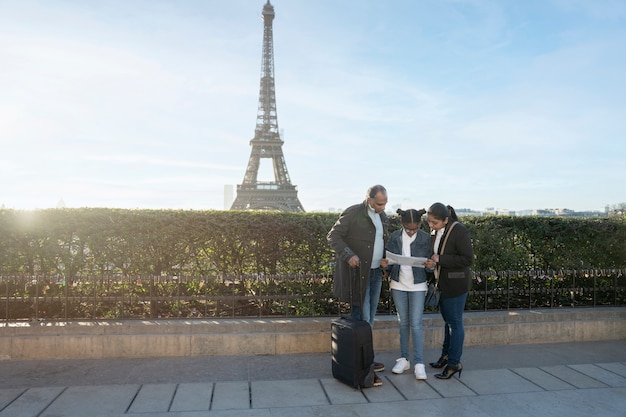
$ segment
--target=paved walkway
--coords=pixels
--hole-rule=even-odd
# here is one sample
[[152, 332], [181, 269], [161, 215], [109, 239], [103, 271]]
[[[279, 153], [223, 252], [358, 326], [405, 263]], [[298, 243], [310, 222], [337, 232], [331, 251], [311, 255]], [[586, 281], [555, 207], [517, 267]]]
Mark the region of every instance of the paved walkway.
[[[390, 372], [398, 352], [378, 352], [377, 360], [385, 363], [388, 369], [382, 373], [383, 387], [355, 390], [334, 380], [330, 373], [330, 355], [324, 355], [114, 359], [96, 360], [0, 361], [0, 416], [184, 416], [243, 417], [310, 416], [395, 417], [412, 416], [472, 417], [561, 416], [626, 416], [626, 341], [466, 347], [463, 357], [464, 369], [461, 378], [443, 381], [434, 377], [435, 370], [427, 369], [428, 381], [416, 381], [411, 372], [396, 376]], [[425, 350], [426, 361], [436, 360], [440, 353], [435, 350]]]

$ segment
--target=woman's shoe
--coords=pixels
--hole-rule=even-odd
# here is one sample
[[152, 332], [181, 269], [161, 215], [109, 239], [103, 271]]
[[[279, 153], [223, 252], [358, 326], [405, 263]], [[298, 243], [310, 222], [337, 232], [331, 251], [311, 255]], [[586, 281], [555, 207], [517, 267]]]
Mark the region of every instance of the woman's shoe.
[[431, 362], [430, 365], [431, 367], [436, 368], [442, 368], [447, 365], [448, 359], [448, 355], [442, 355], [438, 360], [437, 362]]
[[458, 377], [460, 378], [461, 374], [463, 368], [461, 363], [460, 363], [455, 367], [448, 365], [447, 365], [441, 373], [437, 374], [435, 374], [435, 377], [439, 379], [450, 379], [454, 374], [459, 373]]

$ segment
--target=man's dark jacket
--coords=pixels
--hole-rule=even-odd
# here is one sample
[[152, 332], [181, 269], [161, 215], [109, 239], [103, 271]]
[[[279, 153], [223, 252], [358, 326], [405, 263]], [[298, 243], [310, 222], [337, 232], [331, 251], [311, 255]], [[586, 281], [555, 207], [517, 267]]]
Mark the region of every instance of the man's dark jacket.
[[[372, 260], [376, 229], [368, 213], [367, 199], [363, 203], [351, 206], [344, 210], [327, 235], [328, 242], [336, 254], [336, 264], [334, 278], [334, 296], [343, 301], [348, 302], [354, 305], [362, 305], [368, 283]], [[359, 272], [360, 287], [360, 299], [354, 297], [350, 298], [351, 269], [355, 272], [349, 265], [348, 260], [356, 254], [360, 260], [360, 267], [355, 270]], [[388, 231], [389, 221], [385, 213], [381, 211], [380, 216], [383, 227], [383, 245], [385, 248], [389, 237]], [[355, 297], [359, 286], [355, 283], [353, 288]]]

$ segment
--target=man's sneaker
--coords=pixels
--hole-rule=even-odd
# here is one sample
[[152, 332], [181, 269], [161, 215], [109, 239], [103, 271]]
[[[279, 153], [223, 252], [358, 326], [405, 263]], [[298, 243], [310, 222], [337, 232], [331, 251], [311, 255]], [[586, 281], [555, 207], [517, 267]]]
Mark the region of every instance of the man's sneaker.
[[410, 369], [410, 365], [409, 361], [405, 358], [400, 358], [396, 360], [396, 364], [395, 365], [392, 369], [392, 373], [397, 374], [401, 374], [405, 371], [409, 370]]
[[376, 375], [375, 374], [373, 385], [371, 386], [376, 387], [382, 386], [382, 379]]
[[[376, 362], [374, 362], [374, 370], [375, 372], [379, 372], [384, 371], [385, 367], [384, 364]], [[381, 383], [382, 385], [382, 380]]]
[[427, 375], [425, 371], [425, 367], [424, 364], [416, 364], [414, 370], [415, 376], [417, 380], [427, 380]]

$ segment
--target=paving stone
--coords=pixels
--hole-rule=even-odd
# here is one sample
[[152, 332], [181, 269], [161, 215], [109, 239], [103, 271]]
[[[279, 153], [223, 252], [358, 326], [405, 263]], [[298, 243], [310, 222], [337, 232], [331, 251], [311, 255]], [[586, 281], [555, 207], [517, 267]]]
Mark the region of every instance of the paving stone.
[[[244, 410], [240, 409], [238, 410], [228, 410], [206, 411], [181, 411], [162, 413], [132, 413], [112, 416], [108, 414], [106, 417], [274, 417], [275, 415], [272, 409], [259, 409], [255, 410], [249, 409]], [[100, 417], [104, 417], [106, 416], [97, 416]]]
[[494, 403], [501, 399], [509, 405], [509, 411], [505, 415], [509, 417], [525, 417], [529, 416], [540, 417], [565, 416], [570, 417], [587, 417], [591, 416], [612, 417], [624, 417], [626, 408], [626, 391], [623, 387], [613, 389], [587, 389], [552, 391], [546, 391], [538, 393], [531, 393], [509, 394], [494, 399]]
[[168, 411], [176, 390], [176, 384], [147, 384], [142, 386], [132, 403], [128, 411], [130, 412], [145, 413], [166, 412]]
[[8, 389], [0, 389], [0, 411], [7, 407], [11, 402], [15, 400], [27, 390], [25, 389], [18, 389], [16, 388], [12, 389], [6, 388]]
[[596, 365], [619, 375], [623, 377], [626, 377], [626, 364], [622, 363], [599, 363], [601, 364], [596, 364]]
[[466, 385], [473, 391], [480, 395], [500, 394], [526, 392], [540, 391], [543, 389], [522, 377], [507, 369], [500, 369], [498, 370], [476, 370], [468, 372], [466, 376], [464, 373], [462, 382]]
[[[486, 411], [478, 405], [484, 403], [489, 403], [485, 399], [480, 397], [471, 396], [466, 397], [442, 398], [431, 400], [408, 402], [413, 404], [414, 411], [412, 416], [406, 415], [408, 417], [419, 417], [421, 416], [436, 417], [509, 417], [506, 415], [498, 415], [494, 413]], [[391, 417], [395, 417], [395, 414], [387, 413]]]
[[170, 407], [170, 411], [196, 411], [209, 410], [211, 403], [214, 383], [186, 383], [178, 385], [174, 398]]
[[292, 414], [276, 414], [277, 409], [272, 409], [272, 417], [289, 417], [293, 416], [304, 417], [427, 417], [446, 417], [457, 416], [453, 414], [444, 415], [437, 409], [442, 405], [438, 404], [434, 404], [429, 400], [421, 401], [381, 402], [374, 403], [332, 406], [319, 406], [304, 410], [298, 409], [297, 413], [293, 413], [294, 409], [291, 409]]
[[441, 397], [428, 383], [428, 382], [432, 376], [426, 381], [417, 380], [412, 372], [408, 372], [401, 375], [392, 375], [388, 377], [389, 383], [394, 385], [404, 398], [408, 400], [417, 400], [441, 398]]
[[216, 382], [211, 403], [211, 410], [222, 410], [237, 409], [241, 410], [250, 408], [250, 383], [247, 381], [233, 381], [229, 382]]
[[[211, 411], [207, 414], [204, 414], [196, 416], [192, 415], [190, 416], [186, 412], [179, 417], [272, 417], [276, 416], [274, 409], [249, 409], [245, 410], [241, 409], [239, 410], [225, 410]], [[299, 416], [299, 414], [295, 414], [297, 415], [292, 415], [292, 417]], [[304, 408], [300, 408], [299, 410], [305, 410]], [[163, 417], [170, 417], [169, 415]], [[136, 416], [139, 417], [144, 417], [142, 416]]]
[[378, 376], [383, 380], [383, 385], [378, 387], [371, 387], [363, 390], [363, 393], [369, 402], [374, 403], [396, 401], [400, 401], [405, 400], [401, 393], [397, 390], [395, 386], [389, 382], [387, 375], [379, 373], [378, 372]]
[[576, 387], [538, 368], [514, 368], [512, 371], [542, 388], [547, 391], [570, 389], [574, 389]]
[[90, 386], [68, 387], [41, 415], [41, 417], [56, 417], [60, 416], [69, 417], [84, 417], [92, 415], [113, 415], [125, 413], [139, 389], [140, 385], [113, 385], [99, 386]]
[[329, 401], [318, 379], [308, 379], [306, 380], [268, 381], [253, 381], [251, 384], [251, 403], [253, 408], [287, 407], [296, 405], [301, 406], [328, 405]]
[[[427, 382], [442, 398], [465, 397], [478, 395], [473, 391], [460, 379], [455, 376], [451, 379], [445, 380], [438, 379], [433, 376], [429, 376]], [[464, 379], [467, 374], [464, 371], [462, 374]]]
[[542, 367], [541, 369], [570, 384], [578, 388], [597, 388], [606, 387], [609, 386], [572, 368], [564, 365]]
[[320, 379], [325, 392], [329, 399], [330, 403], [334, 405], [366, 403], [369, 402], [360, 389], [353, 388], [341, 382], [334, 378]]
[[[32, 388], [25, 391], [20, 397], [19, 393], [10, 404], [6, 405], [6, 408], [1, 408], [0, 416], [25, 417], [30, 417], [38, 415], [55, 400], [64, 389], [63, 387], [51, 387], [47, 388]], [[19, 391], [14, 389], [14, 393]], [[20, 393], [25, 390], [19, 390]]]
[[603, 383], [613, 387], [626, 387], [626, 378], [616, 374], [608, 370], [593, 364], [582, 364], [580, 365], [570, 365], [570, 367]]

